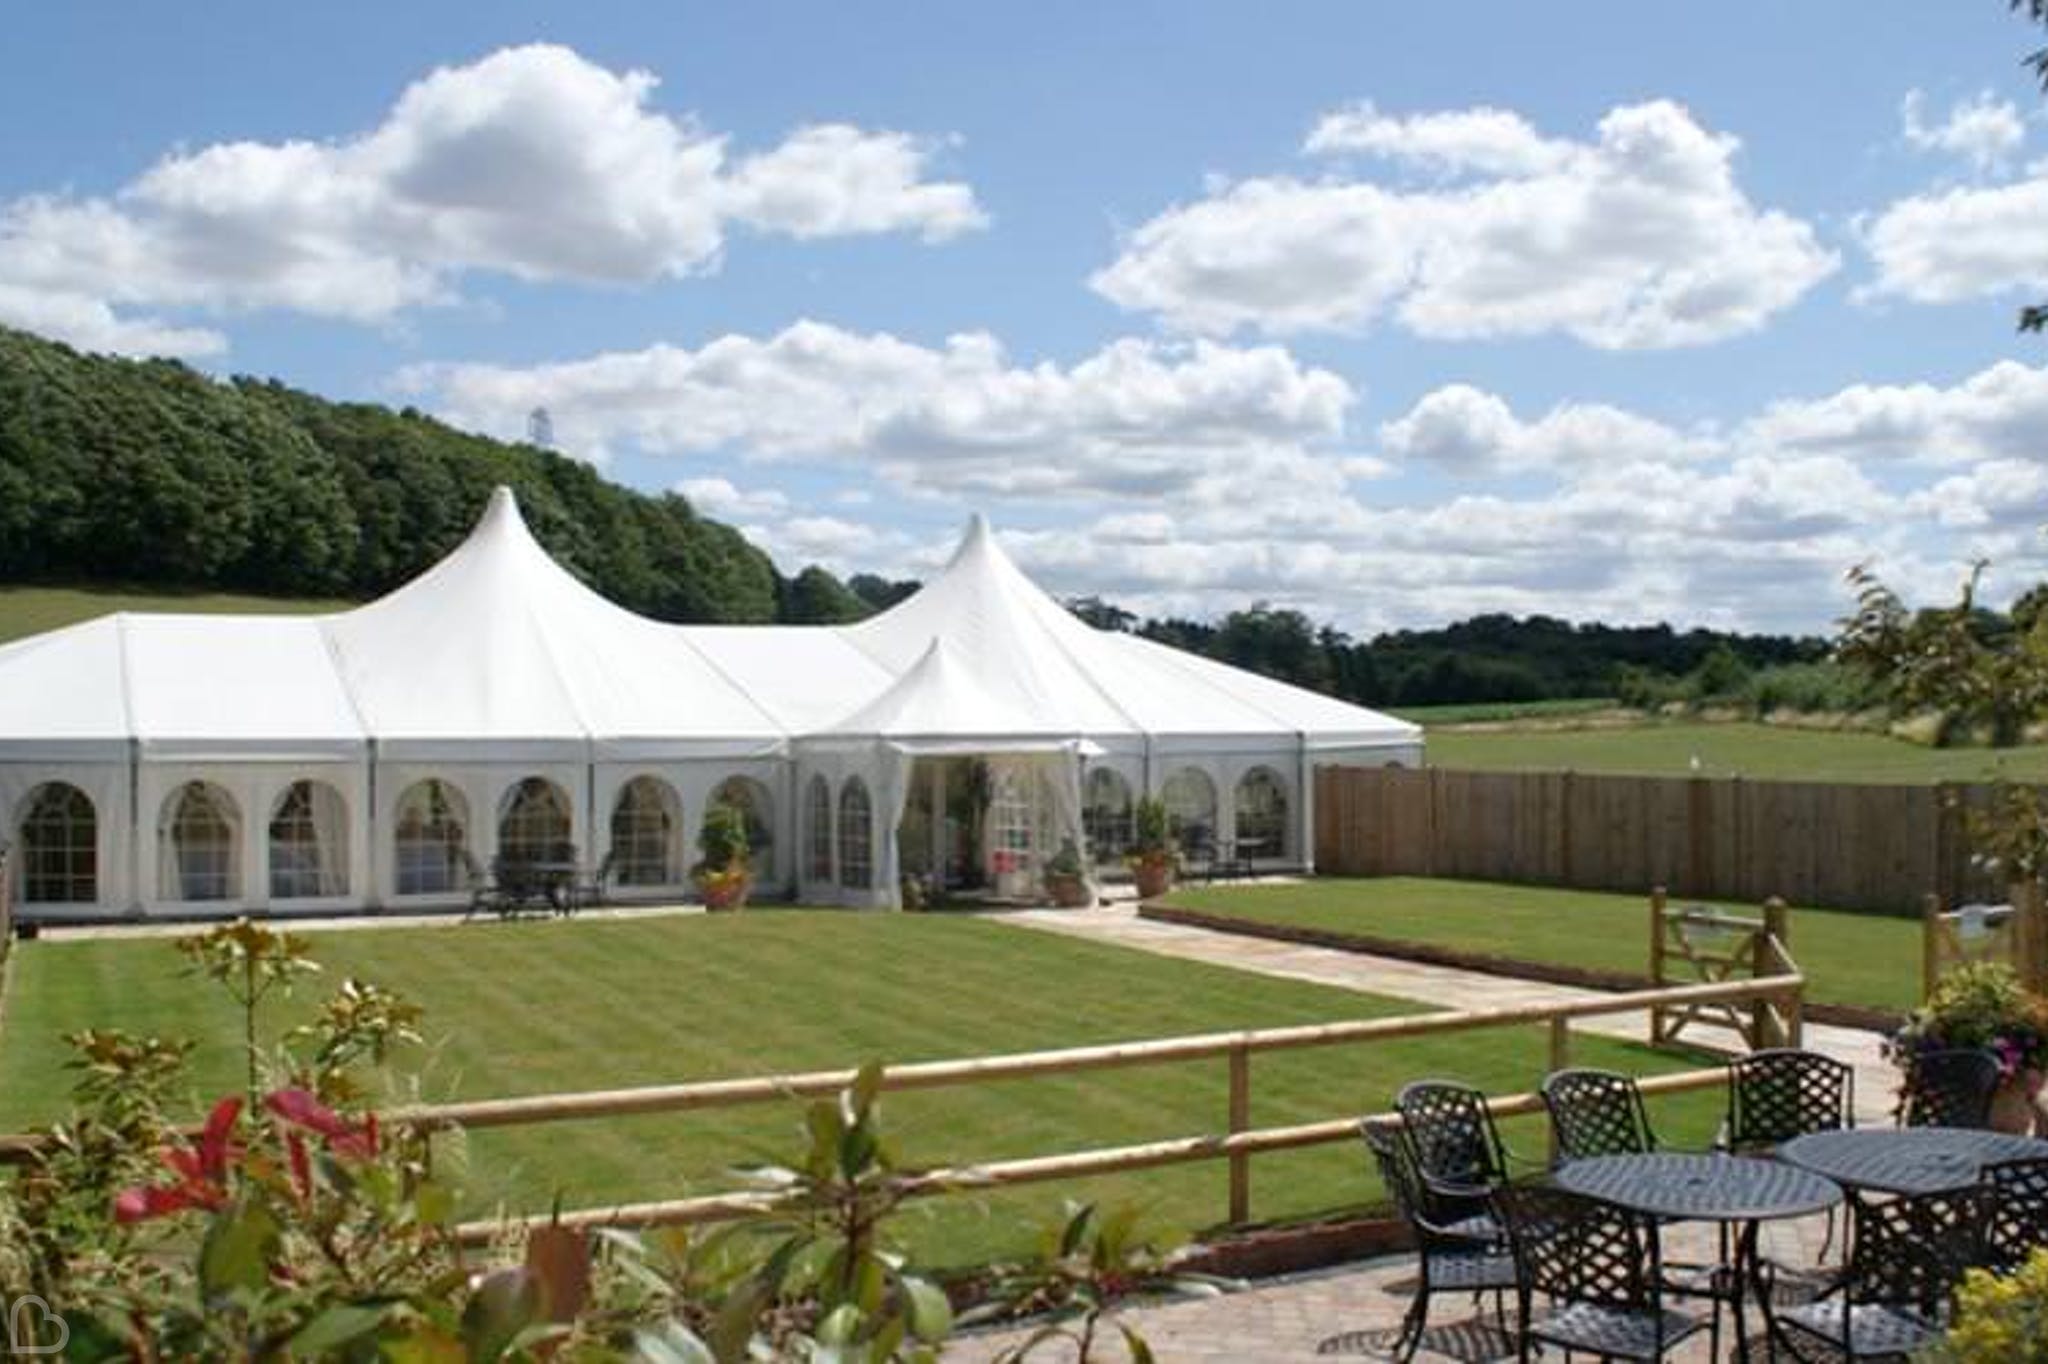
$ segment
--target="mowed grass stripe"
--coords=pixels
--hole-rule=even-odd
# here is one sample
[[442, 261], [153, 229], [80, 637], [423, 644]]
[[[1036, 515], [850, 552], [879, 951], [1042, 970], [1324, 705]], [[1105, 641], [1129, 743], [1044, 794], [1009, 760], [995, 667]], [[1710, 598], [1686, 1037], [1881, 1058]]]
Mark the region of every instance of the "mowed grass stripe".
[[[1173, 904], [1253, 921], [1430, 944], [1501, 957], [1644, 974], [1649, 970], [1648, 897], [1485, 882], [1413, 877], [1319, 878], [1294, 884], [1244, 887], [1183, 887], [1174, 893]], [[1874, 914], [1795, 907], [1790, 918], [1791, 950], [1809, 981], [1809, 1000], [1905, 1010], [1918, 1003], [1921, 939], [1918, 921]], [[1758, 906], [1714, 902], [1731, 912], [1756, 917]]]
[[[326, 975], [271, 1014], [273, 1029], [298, 1020], [345, 973], [401, 990], [428, 1008], [424, 1098], [480, 1097], [676, 1082], [855, 1065], [868, 1058], [907, 1062], [1416, 1012], [1427, 1006], [1246, 973], [962, 917], [775, 910], [732, 916], [361, 930], [316, 935]], [[167, 939], [22, 943], [0, 1033], [0, 1127], [17, 1128], [60, 1112], [67, 1085], [57, 1035], [88, 1025], [190, 1034], [202, 1041], [196, 1069], [206, 1096], [239, 1083], [236, 1011], [211, 985], [188, 977]], [[745, 1109], [477, 1132], [468, 1138], [470, 1211], [519, 1210], [681, 1196], [734, 1188], [733, 1163], [796, 1152], [802, 1107], [790, 1102]], [[905, 1163], [928, 1166], [1134, 1143], [1221, 1129], [1227, 1105], [1222, 1060], [888, 1095], [887, 1124]], [[1459, 1076], [1497, 1093], [1533, 1087], [1547, 1059], [1543, 1029], [1523, 1027], [1378, 1045], [1269, 1054], [1253, 1060], [1255, 1123], [1300, 1123], [1386, 1107], [1399, 1084], [1427, 1073]], [[942, 1200], [910, 1221], [921, 1254], [940, 1264], [1017, 1251], [1063, 1196], [1137, 1198], [1162, 1227], [1186, 1232], [1216, 1222], [1225, 1204], [1221, 1163]], [[1298, 1217], [1363, 1204], [1380, 1196], [1349, 1145], [1255, 1160], [1254, 1212], [1262, 1218]], [[1624, 1043], [1584, 1037], [1579, 1059], [1647, 1073], [1683, 1064]], [[1710, 1134], [1720, 1100], [1694, 1097], [1664, 1105], [1676, 1133]], [[1521, 1138], [1540, 1151], [1540, 1127]]]

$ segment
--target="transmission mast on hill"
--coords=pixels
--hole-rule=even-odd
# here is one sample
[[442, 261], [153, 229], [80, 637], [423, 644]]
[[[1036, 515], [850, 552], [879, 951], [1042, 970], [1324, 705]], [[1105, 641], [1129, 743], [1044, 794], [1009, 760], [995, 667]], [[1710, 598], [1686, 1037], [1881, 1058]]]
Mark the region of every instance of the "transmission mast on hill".
[[527, 424], [527, 443], [543, 449], [554, 449], [554, 431], [551, 416], [545, 406], [538, 406], [529, 413]]

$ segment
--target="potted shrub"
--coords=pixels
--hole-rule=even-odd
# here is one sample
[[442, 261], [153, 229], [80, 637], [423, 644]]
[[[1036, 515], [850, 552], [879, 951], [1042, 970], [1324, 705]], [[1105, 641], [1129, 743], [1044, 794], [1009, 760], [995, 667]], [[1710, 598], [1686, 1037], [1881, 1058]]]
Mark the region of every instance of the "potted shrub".
[[1047, 894], [1055, 906], [1063, 908], [1088, 907], [1094, 899], [1086, 879], [1084, 866], [1075, 841], [1067, 838], [1044, 868], [1044, 881]]
[[718, 801], [707, 808], [700, 830], [698, 842], [701, 858], [691, 869], [691, 877], [707, 908], [714, 911], [739, 909], [746, 903], [751, 882], [745, 812], [734, 804]]
[[1993, 1106], [1993, 1125], [2003, 1131], [2030, 1133], [2036, 1124], [2036, 1108], [2048, 1066], [2048, 1002], [2024, 988], [2014, 970], [2004, 963], [1974, 962], [1950, 970], [1886, 1045], [1887, 1055], [1903, 1069], [1920, 1053], [1962, 1048], [1987, 1050], [1997, 1057], [2004, 1079]]
[[1165, 894], [1172, 886], [1179, 859], [1179, 848], [1173, 832], [1171, 817], [1163, 801], [1154, 795], [1139, 799], [1133, 810], [1133, 845], [1125, 860], [1133, 872], [1140, 898], [1149, 899]]

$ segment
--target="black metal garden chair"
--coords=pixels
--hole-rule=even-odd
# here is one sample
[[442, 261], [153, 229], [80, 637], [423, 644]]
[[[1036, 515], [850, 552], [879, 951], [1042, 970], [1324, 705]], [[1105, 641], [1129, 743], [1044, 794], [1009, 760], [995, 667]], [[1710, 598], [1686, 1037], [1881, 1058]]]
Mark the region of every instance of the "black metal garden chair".
[[1480, 1198], [1515, 1178], [1516, 1167], [1531, 1172], [1541, 1171], [1543, 1164], [1512, 1153], [1503, 1142], [1483, 1092], [1460, 1082], [1422, 1079], [1402, 1087], [1394, 1104], [1401, 1117], [1422, 1178], [1427, 1185], [1444, 1193]]
[[1764, 1153], [1789, 1140], [1814, 1132], [1854, 1127], [1854, 1068], [1832, 1057], [1802, 1049], [1780, 1048], [1757, 1051], [1736, 1058], [1728, 1064], [1728, 1108], [1717, 1146], [1746, 1155]]
[[1848, 1192], [1852, 1248], [1842, 1284], [1818, 1300], [1776, 1311], [1774, 1320], [1795, 1350], [1799, 1339], [1819, 1340], [1831, 1353], [1848, 1359], [1907, 1356], [1940, 1337], [1954, 1290], [1981, 1254], [1986, 1196], [1982, 1185], [1957, 1190], [1876, 1200], [1854, 1190]]
[[[1847, 1064], [1825, 1054], [1794, 1048], [1773, 1048], [1738, 1056], [1728, 1064], [1727, 1112], [1715, 1144], [1720, 1149], [1746, 1155], [1768, 1155], [1782, 1143], [1814, 1132], [1846, 1129], [1854, 1126], [1854, 1069]], [[1827, 1260], [1835, 1236], [1835, 1212], [1827, 1211], [1820, 1260]]]
[[1939, 1126], [1987, 1129], [1990, 1125], [1992, 1104], [2003, 1075], [1995, 1055], [1982, 1049], [1945, 1049], [1918, 1053], [1911, 1058], [1906, 1068], [1900, 1111], [1900, 1123], [1904, 1126]]
[[[1546, 1344], [1612, 1359], [1657, 1361], [1705, 1327], [1700, 1320], [1666, 1306], [1659, 1239], [1653, 1221], [1638, 1213], [1552, 1185], [1505, 1185], [1495, 1193], [1496, 1205], [1506, 1226], [1517, 1273], [1519, 1359], [1529, 1361], [1534, 1347]], [[1547, 1300], [1543, 1312], [1537, 1313], [1537, 1297]]]
[[1612, 1155], [1653, 1153], [1658, 1146], [1638, 1084], [1633, 1078], [1616, 1072], [1590, 1068], [1574, 1068], [1552, 1072], [1541, 1085], [1541, 1096], [1551, 1120], [1558, 1160], [1567, 1161]]
[[[1541, 1087], [1541, 1096], [1551, 1118], [1557, 1161], [1566, 1162], [1610, 1156], [1654, 1153], [1660, 1148], [1640, 1088], [1632, 1076], [1596, 1068], [1571, 1068], [1550, 1073]], [[1711, 1301], [1714, 1341], [1710, 1351], [1717, 1354], [1721, 1306], [1733, 1298], [1732, 1251], [1727, 1224], [1720, 1225], [1719, 1257], [1713, 1262], [1667, 1262], [1663, 1268], [1664, 1288], [1675, 1295]]]
[[1986, 1202], [1982, 1263], [2001, 1275], [2018, 1269], [2033, 1253], [2048, 1247], [2048, 1158], [2029, 1158], [1985, 1165], [1981, 1176]]
[[1362, 1122], [1361, 1131], [1386, 1191], [1415, 1237], [1419, 1271], [1415, 1294], [1390, 1351], [1395, 1359], [1410, 1359], [1423, 1339], [1431, 1297], [1445, 1293], [1472, 1293], [1477, 1300], [1488, 1292], [1495, 1294], [1495, 1317], [1502, 1325], [1501, 1296], [1516, 1287], [1515, 1264], [1494, 1217], [1487, 1215], [1439, 1220], [1434, 1214], [1438, 1203], [1421, 1181], [1404, 1125], [1388, 1120]]

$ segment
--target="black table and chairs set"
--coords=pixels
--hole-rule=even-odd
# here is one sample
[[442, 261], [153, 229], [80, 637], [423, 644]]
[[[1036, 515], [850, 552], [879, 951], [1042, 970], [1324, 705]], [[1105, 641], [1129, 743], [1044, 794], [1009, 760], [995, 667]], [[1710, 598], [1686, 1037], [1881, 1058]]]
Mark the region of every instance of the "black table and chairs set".
[[[1989, 1092], [1998, 1078], [1958, 1063], [1935, 1077], [1909, 1077], [1903, 1127], [1856, 1128], [1850, 1067], [1818, 1053], [1784, 1049], [1742, 1056], [1729, 1065], [1726, 1116], [1712, 1151], [1675, 1150], [1660, 1144], [1635, 1081], [1611, 1072], [1573, 1068], [1551, 1074], [1542, 1088], [1556, 1155], [1542, 1162], [1521, 1159], [1503, 1142], [1482, 1093], [1453, 1081], [1418, 1081], [1399, 1092], [1395, 1118], [1366, 1122], [1363, 1136], [1397, 1211], [1414, 1228], [1420, 1266], [1415, 1296], [1392, 1347], [1405, 1360], [1423, 1341], [1432, 1298], [1449, 1292], [1491, 1298], [1493, 1318], [1524, 1360], [1542, 1346], [1609, 1359], [1657, 1360], [1706, 1331], [1710, 1357], [1721, 1358], [1723, 1312], [1731, 1319], [1731, 1357], [1749, 1359], [1753, 1317], [1775, 1355], [1803, 1359], [1903, 1358], [1940, 1336], [1953, 1292], [1970, 1267], [2006, 1273], [2048, 1242], [2048, 1141], [1988, 1131]], [[1782, 1266], [1763, 1254], [1763, 1226], [1822, 1214], [1830, 1219], [1818, 1266]], [[1667, 1258], [1664, 1232], [1683, 1223], [1714, 1230], [1697, 1240], [1719, 1248], [1705, 1263]], [[1839, 1265], [1826, 1265], [1837, 1209], [1846, 1209], [1845, 1252]], [[1981, 1107], [1971, 1107], [1971, 1085], [1985, 1090]], [[1941, 1097], [1915, 1104], [1923, 1085]]]
[[544, 858], [494, 856], [488, 877], [465, 853], [471, 898], [469, 918], [484, 912], [508, 919], [530, 912], [566, 917], [585, 907], [604, 904], [614, 862], [609, 855], [587, 879], [582, 876], [575, 846], [563, 843], [549, 850]]

